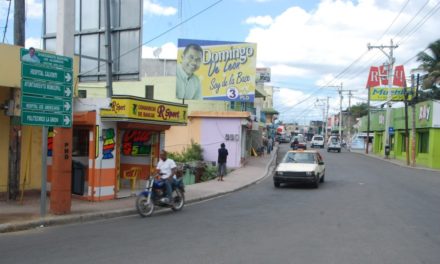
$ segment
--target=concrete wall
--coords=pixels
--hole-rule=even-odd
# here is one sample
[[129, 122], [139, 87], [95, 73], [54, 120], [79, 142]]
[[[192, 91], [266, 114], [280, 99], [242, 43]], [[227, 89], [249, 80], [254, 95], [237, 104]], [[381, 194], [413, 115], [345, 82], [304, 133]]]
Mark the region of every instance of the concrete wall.
[[[221, 143], [225, 143], [228, 153], [227, 166], [235, 168], [240, 167], [241, 153], [242, 127], [240, 118], [203, 118], [201, 128], [202, 134], [201, 139], [201, 143], [203, 150], [204, 160], [217, 162], [218, 154], [218, 149]], [[227, 134], [237, 136], [237, 138], [233, 140], [224, 140]]]

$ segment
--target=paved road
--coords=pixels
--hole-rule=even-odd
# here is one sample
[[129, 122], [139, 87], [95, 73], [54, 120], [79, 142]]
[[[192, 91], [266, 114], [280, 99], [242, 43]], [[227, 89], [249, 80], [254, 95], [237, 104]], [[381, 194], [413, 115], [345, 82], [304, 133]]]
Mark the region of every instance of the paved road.
[[[437, 173], [404, 168], [375, 159], [352, 153], [327, 153], [322, 150], [326, 163], [326, 181], [318, 190], [307, 186], [299, 185], [275, 189], [270, 178], [241, 191], [185, 208], [182, 212], [161, 214], [145, 219], [133, 216], [79, 225], [62, 226], [0, 235], [0, 254], [2, 263], [197, 263], [285, 263], [314, 264], [318, 263], [335, 264], [388, 263], [393, 264], [440, 263], [440, 213], [439, 200], [440, 177]], [[286, 150], [288, 144], [282, 144], [281, 151]]]

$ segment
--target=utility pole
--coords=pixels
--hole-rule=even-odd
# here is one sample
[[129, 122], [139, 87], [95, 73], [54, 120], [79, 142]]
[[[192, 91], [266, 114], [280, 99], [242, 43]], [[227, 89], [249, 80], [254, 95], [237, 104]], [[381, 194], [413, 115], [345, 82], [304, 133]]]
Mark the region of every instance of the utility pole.
[[[386, 119], [384, 144], [385, 158], [388, 158], [389, 153], [390, 149], [390, 138], [389, 131], [391, 115], [391, 102], [392, 98], [391, 91], [393, 79], [392, 81], [393, 72], [392, 74], [393, 69], [393, 65], [395, 60], [393, 56], [393, 50], [399, 46], [397, 45], [393, 45], [393, 41], [391, 38], [390, 45], [388, 46], [381, 45], [379, 46], [373, 46], [369, 44], [368, 45], [368, 50], [375, 48], [379, 49], [385, 54], [388, 59], [388, 76], [387, 81], [388, 79], [388, 84], [387, 105], [388, 105], [386, 113]], [[389, 54], [384, 51], [384, 49], [388, 49], [390, 50]]]
[[348, 134], [347, 144], [347, 148], [350, 152], [351, 148], [351, 103], [352, 91], [354, 90], [349, 90], [348, 96], [349, 98], [348, 116]]
[[[325, 126], [326, 110], [325, 99], [316, 99], [316, 101], [315, 106], [322, 107], [323, 115], [323, 119], [322, 123], [321, 127], [322, 125], [322, 131], [320, 132], [324, 133]], [[321, 102], [323, 103], [320, 103]]]
[[339, 122], [339, 140], [343, 141], [342, 140], [342, 108], [343, 94], [342, 96], [343, 83], [341, 83], [340, 90], [339, 89], [340, 101], [340, 105]]
[[[16, 200], [19, 193], [20, 174], [21, 154], [21, 123], [20, 118], [15, 110], [19, 109], [21, 92], [20, 89], [12, 88], [11, 87], [10, 92], [11, 99], [14, 103], [14, 110], [12, 115], [10, 118], [9, 143], [9, 150], [8, 155], [9, 159], [8, 164], [8, 200]], [[23, 46], [25, 45], [25, 0], [14, 0], [14, 45]]]
[[327, 121], [328, 123], [329, 107], [329, 96], [327, 96], [326, 107], [326, 112], [325, 127], [325, 142], [327, 142], [328, 134], [327, 128], [328, 126]]

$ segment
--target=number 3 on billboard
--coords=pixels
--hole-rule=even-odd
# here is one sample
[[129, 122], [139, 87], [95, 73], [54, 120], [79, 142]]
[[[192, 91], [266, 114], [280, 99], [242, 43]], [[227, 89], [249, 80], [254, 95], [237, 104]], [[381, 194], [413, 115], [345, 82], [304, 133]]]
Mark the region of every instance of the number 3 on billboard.
[[228, 89], [227, 92], [227, 97], [230, 99], [234, 99], [238, 98], [238, 92], [237, 88], [233, 87], [232, 87]]

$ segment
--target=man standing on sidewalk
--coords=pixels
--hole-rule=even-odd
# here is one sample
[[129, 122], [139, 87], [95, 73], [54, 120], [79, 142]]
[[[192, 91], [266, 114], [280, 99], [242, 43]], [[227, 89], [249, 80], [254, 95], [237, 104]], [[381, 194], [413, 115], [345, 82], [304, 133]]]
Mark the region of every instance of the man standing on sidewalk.
[[226, 173], [226, 167], [228, 152], [226, 148], [224, 143], [222, 143], [221, 146], [222, 147], [218, 149], [218, 181], [223, 181], [223, 177]]

